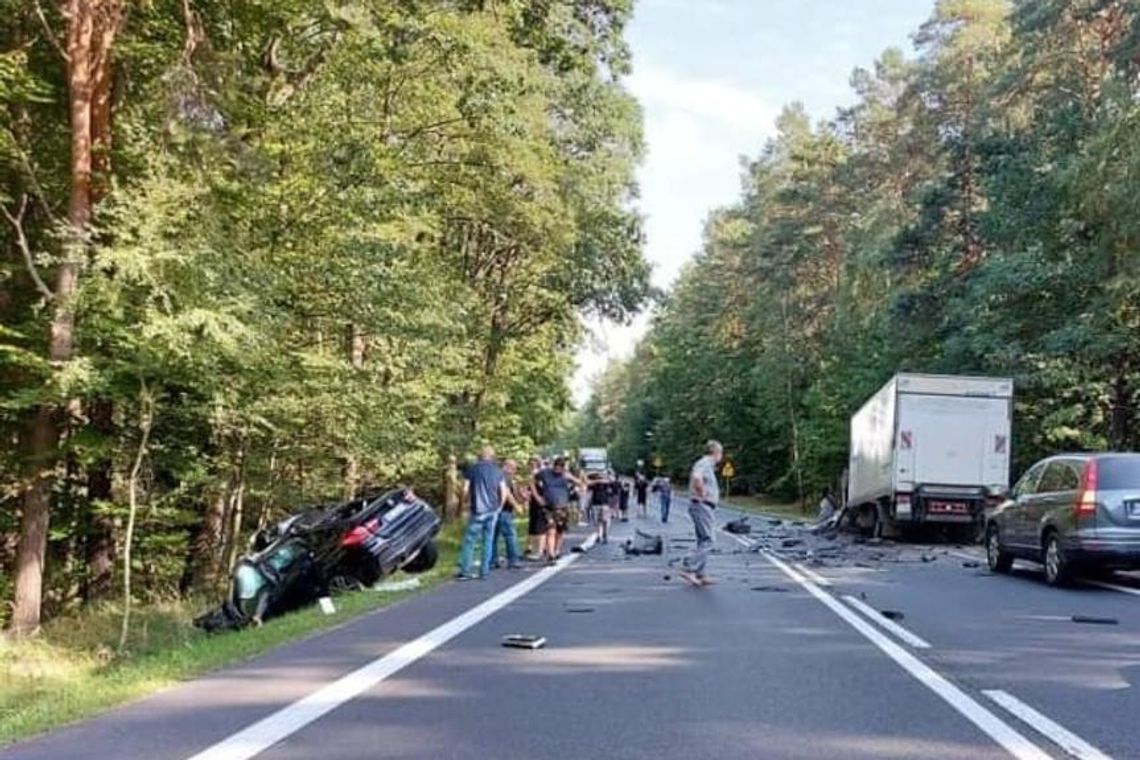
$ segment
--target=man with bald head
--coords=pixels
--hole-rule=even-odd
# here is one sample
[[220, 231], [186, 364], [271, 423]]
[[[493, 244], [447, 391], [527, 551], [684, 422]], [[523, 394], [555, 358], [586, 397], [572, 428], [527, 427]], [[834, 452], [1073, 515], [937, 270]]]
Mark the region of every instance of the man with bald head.
[[[460, 553], [457, 580], [468, 580], [475, 578], [483, 579], [489, 574], [493, 556], [495, 531], [500, 512], [510, 493], [503, 473], [495, 460], [495, 452], [492, 446], [484, 444], [477, 462], [470, 466], [466, 471], [463, 491], [464, 501], [469, 503], [469, 519]], [[470, 570], [475, 544], [479, 539], [483, 543], [479, 575], [471, 576]]]
[[719, 503], [719, 487], [715, 470], [723, 456], [723, 447], [717, 440], [710, 440], [705, 445], [704, 454], [693, 466], [689, 482], [690, 498], [689, 512], [696, 534], [696, 545], [692, 553], [684, 559], [680, 575], [694, 585], [708, 585], [714, 581], [705, 572], [709, 552], [714, 544], [715, 524], [714, 511]]

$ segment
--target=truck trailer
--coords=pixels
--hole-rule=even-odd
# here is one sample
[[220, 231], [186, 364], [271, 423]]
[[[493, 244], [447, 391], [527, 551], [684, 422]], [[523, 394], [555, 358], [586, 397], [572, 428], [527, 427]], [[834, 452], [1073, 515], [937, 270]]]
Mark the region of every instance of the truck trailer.
[[920, 374], [898, 374], [871, 397], [851, 419], [849, 464], [846, 505], [850, 518], [876, 535], [925, 524], [957, 525], [963, 534], [973, 535], [981, 526], [987, 506], [999, 501], [1009, 487], [1013, 383], [1012, 379]]

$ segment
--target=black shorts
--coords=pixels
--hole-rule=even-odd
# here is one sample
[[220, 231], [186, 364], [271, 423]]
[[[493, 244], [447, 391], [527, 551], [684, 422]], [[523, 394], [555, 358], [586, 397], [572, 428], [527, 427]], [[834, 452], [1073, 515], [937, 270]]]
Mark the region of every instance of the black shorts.
[[543, 535], [547, 532], [548, 528], [546, 509], [538, 504], [532, 502], [529, 506], [528, 519], [528, 535], [533, 536], [539, 536]]

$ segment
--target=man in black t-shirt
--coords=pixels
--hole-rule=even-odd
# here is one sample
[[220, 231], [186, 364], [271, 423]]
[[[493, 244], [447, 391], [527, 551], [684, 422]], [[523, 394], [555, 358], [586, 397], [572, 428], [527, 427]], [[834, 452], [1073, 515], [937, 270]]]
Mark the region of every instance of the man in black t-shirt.
[[547, 559], [552, 562], [561, 555], [565, 532], [569, 522], [570, 486], [575, 485], [580, 491], [585, 491], [585, 484], [567, 471], [565, 457], [556, 457], [551, 468], [539, 471], [534, 478], [536, 497], [546, 514], [547, 525], [546, 540]]

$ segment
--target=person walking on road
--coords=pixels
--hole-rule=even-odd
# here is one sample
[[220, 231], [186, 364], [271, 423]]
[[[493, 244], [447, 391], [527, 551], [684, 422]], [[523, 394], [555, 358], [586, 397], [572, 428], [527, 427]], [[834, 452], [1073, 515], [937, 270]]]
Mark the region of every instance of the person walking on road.
[[635, 481], [634, 486], [636, 497], [636, 501], [639, 507], [640, 517], [645, 518], [648, 516], [647, 500], [648, 490], [648, 480], [642, 472], [638, 471], [635, 476]]
[[[490, 570], [494, 547], [494, 538], [499, 514], [509, 494], [507, 485], [502, 471], [494, 459], [495, 453], [493, 446], [486, 445], [482, 448], [478, 461], [469, 467], [465, 474], [463, 497], [469, 504], [469, 518], [460, 553], [457, 580], [469, 580], [475, 578], [485, 579]], [[471, 576], [470, 569], [476, 541], [481, 541], [482, 554], [479, 575]]]
[[668, 524], [671, 504], [672, 492], [672, 486], [670, 480], [663, 476], [657, 476], [653, 482], [652, 489], [657, 495], [660, 519], [663, 524]]
[[586, 492], [586, 485], [566, 471], [566, 458], [559, 456], [554, 459], [552, 466], [537, 473], [534, 479], [536, 498], [545, 511], [547, 524], [546, 542], [547, 560], [552, 563], [561, 556], [565, 533], [569, 523], [570, 484], [576, 485], [580, 492]]
[[610, 484], [604, 476], [600, 476], [589, 483], [591, 522], [597, 530], [598, 541], [603, 544], [608, 543], [609, 529], [612, 517], [609, 505], [609, 498]]
[[717, 440], [711, 440], [706, 444], [704, 456], [697, 460], [692, 469], [689, 482], [690, 496], [689, 514], [692, 520], [696, 537], [696, 545], [691, 554], [684, 559], [683, 568], [679, 574], [686, 580], [694, 585], [710, 585], [713, 581], [705, 572], [709, 553], [714, 543], [715, 529], [715, 510], [719, 501], [719, 488], [716, 475], [716, 468], [723, 456], [723, 447]]
[[504, 544], [508, 569], [518, 569], [521, 565], [521, 559], [514, 520], [515, 510], [522, 511], [522, 502], [517, 496], [514, 480], [517, 470], [517, 463], [512, 459], [506, 459], [502, 467], [507, 489], [503, 507], [497, 518], [492, 553], [492, 566], [497, 566], [498, 546], [500, 537]]
[[534, 479], [542, 468], [542, 460], [536, 456], [529, 460], [529, 476], [525, 491], [528, 508], [528, 560], [541, 560], [546, 553], [545, 535], [547, 531], [545, 512], [537, 497], [537, 491], [534, 485]]

